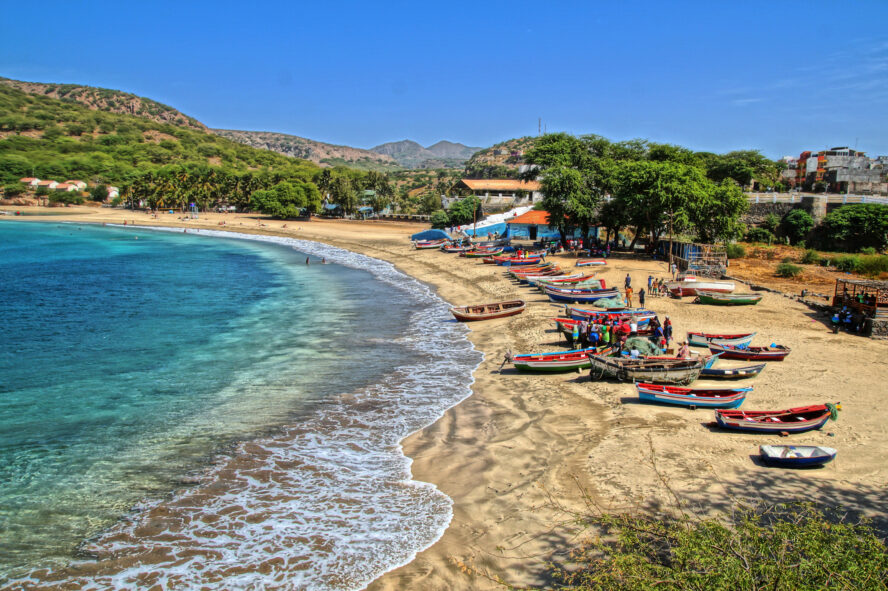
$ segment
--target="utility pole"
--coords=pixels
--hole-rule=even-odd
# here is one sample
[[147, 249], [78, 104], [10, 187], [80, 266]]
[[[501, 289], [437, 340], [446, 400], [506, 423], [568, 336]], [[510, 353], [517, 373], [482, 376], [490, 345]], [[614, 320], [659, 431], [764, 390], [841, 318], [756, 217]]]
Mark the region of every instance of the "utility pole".
[[538, 118], [538, 136], [542, 135], [541, 134], [541, 129], [542, 127], [541, 122], [541, 118], [542, 117]]

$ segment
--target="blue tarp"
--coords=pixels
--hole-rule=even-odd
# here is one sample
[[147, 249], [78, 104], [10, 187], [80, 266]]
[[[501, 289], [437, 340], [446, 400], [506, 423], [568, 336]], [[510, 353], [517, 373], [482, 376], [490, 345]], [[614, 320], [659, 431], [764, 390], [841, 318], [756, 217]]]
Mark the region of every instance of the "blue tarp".
[[450, 237], [445, 231], [438, 229], [430, 229], [415, 234], [411, 236], [411, 240], [429, 240], [450, 239]]
[[[477, 228], [478, 236], [482, 237], [486, 237], [488, 233], [493, 234], [503, 234], [508, 228], [506, 222], [495, 224]], [[474, 236], [474, 228], [471, 226], [463, 230], [468, 236]]]

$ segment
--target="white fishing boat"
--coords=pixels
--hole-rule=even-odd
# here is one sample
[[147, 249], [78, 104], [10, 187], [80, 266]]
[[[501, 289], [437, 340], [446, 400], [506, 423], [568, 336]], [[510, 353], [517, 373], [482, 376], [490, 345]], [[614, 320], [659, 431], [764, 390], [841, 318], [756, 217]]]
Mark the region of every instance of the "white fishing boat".
[[709, 292], [722, 293], [730, 293], [734, 291], [736, 284], [732, 281], [728, 281], [714, 280], [693, 275], [684, 275], [678, 277], [676, 281], [667, 282], [667, 288], [674, 296], [679, 297], [697, 295], [698, 290]]

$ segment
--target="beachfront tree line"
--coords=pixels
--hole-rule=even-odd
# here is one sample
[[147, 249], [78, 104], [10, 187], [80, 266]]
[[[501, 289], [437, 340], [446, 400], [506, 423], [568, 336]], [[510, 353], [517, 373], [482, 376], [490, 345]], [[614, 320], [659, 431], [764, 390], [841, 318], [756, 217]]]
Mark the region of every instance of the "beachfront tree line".
[[233, 206], [242, 211], [255, 211], [283, 219], [321, 212], [324, 199], [347, 214], [352, 214], [365, 202], [376, 211], [382, 210], [391, 200], [393, 189], [386, 175], [372, 171], [361, 171], [345, 168], [321, 169], [311, 166], [279, 172], [271, 171], [240, 172], [204, 165], [189, 164], [168, 166], [146, 172], [125, 185], [120, 199], [134, 208], [140, 203], [152, 209], [166, 209], [183, 210], [193, 203], [200, 211], [220, 206]]
[[694, 232], [702, 242], [729, 241], [742, 236], [743, 227], [739, 219], [749, 206], [741, 188], [761, 179], [771, 178], [776, 171], [775, 164], [755, 151], [736, 152], [721, 156], [707, 153], [698, 153], [681, 147], [635, 140], [615, 142], [593, 135], [578, 137], [559, 133], [541, 136], [523, 158], [533, 167], [521, 176], [526, 180], [541, 179], [543, 197], [542, 206], [550, 215], [550, 223], [557, 227], [564, 240], [577, 229], [585, 237], [594, 226], [603, 226], [611, 236], [625, 228], [631, 228], [634, 236], [632, 246], [640, 239], [648, 238], [655, 243], [662, 235]]

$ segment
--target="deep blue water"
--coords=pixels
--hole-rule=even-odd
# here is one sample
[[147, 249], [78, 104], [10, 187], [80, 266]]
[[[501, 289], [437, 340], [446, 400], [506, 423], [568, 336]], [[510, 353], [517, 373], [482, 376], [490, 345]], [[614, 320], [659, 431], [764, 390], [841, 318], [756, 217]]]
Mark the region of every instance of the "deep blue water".
[[[320, 413], [333, 397], [370, 387], [394, 370], [426, 357], [404, 333], [423, 306], [410, 294], [385, 284], [357, 266], [305, 264], [305, 254], [289, 246], [143, 230], [50, 223], [0, 222], [0, 579], [35, 567], [66, 562], [83, 538], [96, 535], [119, 520], [136, 502], [160, 498], [183, 486], [183, 478], [199, 472], [237, 441], [277, 434], [282, 426], [321, 421]], [[415, 425], [400, 412], [390, 420], [405, 423], [397, 438], [423, 425], [466, 393], [468, 378], [446, 377], [453, 392], [424, 399]], [[470, 370], [479, 356], [467, 354], [455, 371]]]

